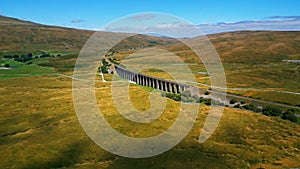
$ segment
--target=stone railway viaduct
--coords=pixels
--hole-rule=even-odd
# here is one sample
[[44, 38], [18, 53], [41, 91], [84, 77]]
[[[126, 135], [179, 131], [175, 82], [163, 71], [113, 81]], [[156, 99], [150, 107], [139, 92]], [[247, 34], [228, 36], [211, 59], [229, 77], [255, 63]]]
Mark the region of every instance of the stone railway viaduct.
[[[128, 70], [122, 67], [115, 65], [114, 64], [115, 70], [115, 72], [121, 77], [130, 81], [135, 82], [135, 83], [143, 86], [147, 86], [153, 88], [167, 92], [179, 94], [188, 89], [189, 90], [194, 94], [198, 95], [199, 97], [198, 93], [199, 89], [196, 87], [191, 85], [177, 83], [177, 82], [165, 80], [138, 73], [131, 71]], [[233, 94], [228, 93], [219, 91], [212, 91], [210, 92], [216, 96], [219, 95], [226, 95], [226, 97], [227, 103], [231, 98], [246, 100], [250, 101], [252, 104], [259, 105], [261, 106], [262, 104], [273, 105], [281, 106], [290, 108], [294, 108], [299, 109], [299, 107], [295, 106], [272, 102], [263, 100], [259, 100], [242, 96], [238, 96]], [[198, 89], [195, 93], [194, 89]], [[213, 99], [217, 98], [211, 97], [209, 98]], [[200, 95], [203, 97], [208, 97], [206, 96]]]
[[184, 91], [189, 88], [194, 87], [189, 85], [184, 84], [180, 84], [176, 82], [172, 81], [165, 80], [138, 73], [130, 71], [122, 67], [115, 65], [115, 70], [118, 75], [123, 78], [136, 83], [137, 84], [144, 86], [146, 86], [160, 90], [167, 92], [178, 94], [182, 93]]

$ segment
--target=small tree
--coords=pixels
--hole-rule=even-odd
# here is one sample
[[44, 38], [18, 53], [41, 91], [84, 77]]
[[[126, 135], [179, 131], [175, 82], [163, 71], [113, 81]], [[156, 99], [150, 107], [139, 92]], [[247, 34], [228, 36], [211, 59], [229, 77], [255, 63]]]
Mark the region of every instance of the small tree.
[[3, 57], [3, 58], [8, 59], [12, 59], [14, 57], [10, 55], [6, 55], [4, 56]]
[[235, 104], [237, 101], [238, 100], [232, 99], [231, 99], [229, 103], [231, 104]]
[[27, 58], [31, 59], [33, 56], [33, 54], [32, 53], [28, 53], [27, 56]]
[[211, 105], [212, 100], [209, 98], [208, 99], [204, 99], [204, 104], [207, 105]]
[[106, 66], [101, 66], [101, 72], [107, 74], [105, 73], [109, 73], [108, 72], [106, 68]]
[[285, 120], [288, 120], [292, 122], [297, 122], [297, 118], [294, 111], [290, 109], [288, 110], [284, 113], [283, 114], [281, 118]]
[[195, 102], [200, 103], [204, 103], [204, 101], [205, 101], [203, 97], [199, 97], [201, 98], [197, 98], [199, 99]]
[[10, 65], [9, 64], [5, 64], [4, 67], [10, 67]]
[[27, 56], [23, 54], [22, 53], [20, 60], [22, 62], [26, 62], [26, 60]]

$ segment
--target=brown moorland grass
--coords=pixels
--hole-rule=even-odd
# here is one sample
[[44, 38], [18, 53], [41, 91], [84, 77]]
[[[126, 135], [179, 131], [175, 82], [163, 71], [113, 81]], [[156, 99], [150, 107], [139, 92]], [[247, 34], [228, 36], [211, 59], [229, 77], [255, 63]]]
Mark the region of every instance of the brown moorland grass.
[[[226, 168], [248, 168], [257, 166], [269, 168], [299, 167], [299, 144], [300, 130], [299, 125], [273, 117], [267, 117], [260, 114], [236, 109], [226, 108], [219, 126], [211, 138], [203, 144], [199, 144], [197, 140], [207, 114], [208, 106], [201, 106], [196, 123], [190, 132], [181, 143], [169, 151], [158, 156], [142, 159], [130, 159], [117, 156], [105, 151], [92, 142], [86, 135], [79, 124], [75, 114], [72, 101], [71, 82], [69, 78], [59, 76], [57, 77], [27, 77], [1, 80], [0, 89], [1, 93], [0, 116], [1, 132], [0, 156], [2, 160], [0, 167], [5, 168], [106, 168]], [[176, 117], [177, 102], [170, 100], [164, 114], [154, 123], [145, 126], [129, 122], [118, 115], [110, 101], [110, 83], [96, 82], [96, 94], [99, 100], [100, 105], [106, 118], [115, 129], [129, 136], [142, 137], [148, 136], [162, 132]], [[130, 85], [131, 102], [137, 103], [136, 107], [141, 106], [140, 100], [149, 94], [135, 85]], [[151, 133], [145, 132], [145, 128], [151, 129]], [[141, 93], [136, 94], [137, 90]]]
[[[86, 135], [79, 124], [73, 107], [71, 91], [71, 79], [62, 76], [48, 77], [40, 76], [38, 77], [24, 77], [8, 79], [1, 79], [0, 88], [0, 96], [1, 100], [0, 109], [0, 155], [1, 161], [0, 168], [162, 168], [292, 168], [299, 167], [299, 155], [300, 147], [299, 143], [300, 131], [299, 125], [273, 117], [269, 117], [256, 113], [236, 109], [226, 108], [222, 119], [213, 136], [203, 144], [196, 142], [208, 112], [208, 107], [202, 106], [196, 123], [190, 132], [181, 143], [169, 151], [158, 156], [144, 159], [129, 159], [114, 155], [96, 146]], [[209, 36], [220, 55], [224, 65], [229, 87], [249, 87], [265, 89], [284, 90], [299, 92], [299, 65], [281, 62], [282, 59], [299, 59], [299, 32], [276, 32], [247, 31], [243, 32], [223, 33]], [[26, 52], [36, 50], [78, 51], [92, 32], [54, 27], [50, 27], [3, 17], [0, 18], [1, 30], [1, 52]], [[158, 120], [147, 125], [136, 124], [125, 119], [117, 113], [110, 99], [109, 83], [98, 82], [96, 86], [96, 92], [100, 107], [110, 123], [116, 130], [129, 136], [140, 137], [152, 136], [162, 132], [171, 125], [177, 115], [178, 103], [167, 99], [167, 108]], [[205, 71], [204, 67], [194, 58], [192, 53], [180, 44], [162, 47], [177, 54], [187, 62], [194, 72]], [[57, 72], [71, 74], [77, 55], [67, 55], [60, 58], [50, 59], [49, 63], [43, 62], [43, 66], [55, 67]], [[148, 91], [135, 85], [131, 85], [130, 97], [136, 109], [145, 110], [150, 107], [147, 100]], [[286, 101], [292, 104], [298, 104], [298, 99], [293, 95], [262, 93], [251, 93], [255, 96], [272, 100]], [[150, 37], [139, 36], [125, 41], [124, 47], [140, 42], [144, 46], [156, 44], [163, 45], [168, 43], [165, 39], [158, 44], [155, 37], [144, 43], [145, 38]], [[165, 72], [147, 70], [143, 72], [156, 76], [168, 78]], [[114, 56], [119, 59], [135, 51], [125, 51]], [[198, 82], [209, 83], [206, 76], [197, 75]], [[108, 74], [104, 76], [111, 78]]]
[[[223, 64], [226, 76], [227, 87], [232, 88], [250, 88], [266, 90], [272, 90], [294, 92], [300, 93], [300, 80], [299, 75], [300, 65], [298, 64], [283, 62], [284, 59], [291, 59], [300, 60], [299, 45], [300, 33], [296, 31], [292, 32], [252, 31], [242, 31], [238, 32], [222, 33], [208, 36], [219, 54]], [[160, 47], [174, 53], [187, 63], [197, 78], [198, 82], [206, 84], [209, 84], [209, 79], [204, 75], [197, 74], [197, 72], [206, 72], [205, 67], [194, 53], [183, 44], [175, 44], [171, 45]], [[273, 92], [261, 92], [257, 97], [276, 102], [285, 102], [294, 105], [299, 105], [300, 103], [297, 95], [293, 94], [282, 94], [275, 91]], [[113, 57], [120, 61], [136, 51], [116, 53]], [[145, 72], [152, 76], [163, 77], [168, 77], [167, 73], [149, 70]], [[242, 92], [238, 90], [234, 93]]]
[[[32, 52], [41, 51], [73, 52], [77, 52], [81, 50], [81, 49], [86, 42], [96, 31], [74, 29], [54, 26], [49, 26], [3, 16], [0, 16], [0, 25], [1, 27], [0, 32], [1, 36], [0, 47], [0, 54], [4, 55], [7, 53], [11, 54]], [[176, 43], [173, 39], [162, 38], [144, 35], [136, 35], [128, 38], [124, 40], [122, 44], [115, 46], [115, 50], [134, 48], [146, 47], [156, 45], [165, 45], [171, 43]], [[98, 32], [98, 35], [102, 35], [114, 37], [125, 35], [123, 34], [114, 33], [108, 32]]]

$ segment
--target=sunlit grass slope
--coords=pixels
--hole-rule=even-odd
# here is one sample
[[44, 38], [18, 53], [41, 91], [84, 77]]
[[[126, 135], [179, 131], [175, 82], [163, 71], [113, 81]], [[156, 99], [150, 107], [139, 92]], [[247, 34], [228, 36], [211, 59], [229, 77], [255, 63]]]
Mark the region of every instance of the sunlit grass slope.
[[[90, 140], [81, 127], [76, 117], [73, 106], [71, 88], [71, 80], [64, 77], [24, 77], [13, 79], [2, 79], [0, 85], [1, 97], [0, 112], [0, 135], [0, 156], [1, 160], [0, 168], [105, 168], [235, 168], [291, 168], [299, 166], [299, 145], [300, 129], [299, 125], [273, 117], [264, 116], [260, 114], [234, 109], [226, 108], [220, 124], [211, 138], [203, 144], [196, 142], [208, 112], [208, 107], [202, 105], [200, 109], [196, 124], [182, 142], [169, 151], [154, 157], [142, 159], [130, 159], [117, 156], [105, 151]], [[129, 136], [138, 137], [147, 137], [163, 132], [176, 118], [178, 111], [178, 103], [167, 99], [167, 107], [162, 116], [152, 123], [144, 125], [131, 122], [121, 117], [115, 109], [111, 101], [110, 83], [96, 82], [96, 93], [100, 107], [109, 123], [117, 130]], [[149, 103], [146, 98], [150, 94], [136, 85], [130, 85], [130, 98], [136, 108], [141, 110], [149, 108]]]

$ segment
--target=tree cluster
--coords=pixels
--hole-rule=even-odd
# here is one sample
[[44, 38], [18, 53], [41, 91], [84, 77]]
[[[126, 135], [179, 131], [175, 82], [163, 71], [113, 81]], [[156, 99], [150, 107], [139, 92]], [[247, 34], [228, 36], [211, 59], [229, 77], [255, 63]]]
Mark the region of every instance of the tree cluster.
[[106, 61], [107, 60], [103, 58], [101, 62], [102, 62], [102, 64], [98, 69], [99, 71], [106, 74], [107, 72], [108, 74], [108, 70], [111, 65], [112, 64], [110, 64]]
[[[248, 110], [261, 113], [267, 116], [271, 116], [280, 117], [285, 120], [288, 120], [292, 122], [297, 122], [296, 111], [293, 109], [288, 109], [288, 110], [284, 112], [284, 111], [277, 107], [271, 106], [267, 106], [263, 108], [260, 108], [252, 104], [248, 104], [244, 101], [239, 102], [235, 99], [231, 99], [229, 104], [237, 104], [232, 107], [236, 108]], [[190, 91], [186, 90], [180, 94], [168, 93], [163, 93], [162, 96], [167, 97], [176, 101], [179, 101], [193, 103], [203, 103], [206, 105], [217, 105], [224, 106], [224, 105], [213, 100], [209, 98], [207, 98], [192, 96], [191, 95]]]
[[187, 90], [183, 91], [181, 94], [169, 93], [162, 93], [162, 96], [165, 97], [172, 99], [176, 101], [180, 101], [188, 103], [204, 103], [206, 105], [210, 105], [212, 104], [212, 100], [208, 98], [199, 97], [193, 96], [191, 96], [191, 94], [189, 90]]
[[242, 106], [239, 104], [237, 104], [233, 107], [235, 108], [244, 109], [256, 112], [262, 113], [263, 115], [270, 116], [280, 117], [285, 120], [288, 120], [292, 122], [297, 122], [296, 111], [293, 109], [288, 109], [287, 111], [283, 111], [283, 110], [277, 107], [271, 106], [267, 106], [261, 109], [251, 104], [247, 104], [244, 102], [242, 103], [247, 105]]
[[[31, 60], [35, 58], [45, 58], [54, 57], [54, 55], [51, 55], [47, 53], [44, 52], [40, 55], [35, 55], [35, 57], [32, 53], [17, 55], [18, 54], [10, 55], [4, 55], [3, 58], [6, 59], [13, 59], [15, 61], [22, 62], [26, 62]], [[60, 54], [57, 54], [57, 56], [60, 56]]]

